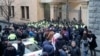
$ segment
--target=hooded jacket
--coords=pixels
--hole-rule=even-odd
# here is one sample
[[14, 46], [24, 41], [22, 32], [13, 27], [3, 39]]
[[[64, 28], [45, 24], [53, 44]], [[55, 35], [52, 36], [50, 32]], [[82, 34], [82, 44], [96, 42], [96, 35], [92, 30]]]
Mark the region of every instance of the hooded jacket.
[[47, 41], [46, 40], [43, 44], [43, 52], [47, 52], [49, 56], [54, 56], [54, 49], [51, 43]]

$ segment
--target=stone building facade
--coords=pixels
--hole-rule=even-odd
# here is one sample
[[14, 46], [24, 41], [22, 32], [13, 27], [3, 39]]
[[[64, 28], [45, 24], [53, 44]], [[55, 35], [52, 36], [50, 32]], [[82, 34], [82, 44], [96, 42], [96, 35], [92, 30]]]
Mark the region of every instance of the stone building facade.
[[95, 35], [100, 35], [100, 0], [90, 0], [89, 5], [89, 18], [88, 23], [89, 29], [91, 29], [93, 33], [97, 34]]
[[[54, 19], [60, 18], [61, 20], [66, 19], [72, 20], [73, 18], [77, 18], [75, 19], [79, 20], [80, 14], [80, 6], [82, 9], [81, 16], [83, 23], [88, 24], [88, 2], [90, 1], [86, 0], [14, 0], [14, 1], [11, 6], [12, 6], [11, 10], [12, 12], [10, 13], [14, 15], [15, 16], [10, 18], [12, 19], [9, 21], [16, 22], [36, 22], [40, 20], [47, 19], [53, 20]], [[5, 20], [3, 16], [1, 15], [2, 13], [1, 9], [0, 12], [1, 10], [0, 15], [0, 20]], [[1, 4], [0, 4], [1, 7], [3, 5]]]

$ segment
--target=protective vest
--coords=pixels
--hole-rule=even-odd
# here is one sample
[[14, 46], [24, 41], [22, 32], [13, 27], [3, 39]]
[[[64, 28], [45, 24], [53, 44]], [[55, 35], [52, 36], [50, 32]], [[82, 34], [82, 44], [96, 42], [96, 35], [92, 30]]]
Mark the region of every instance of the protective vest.
[[37, 44], [39, 42], [35, 41], [36, 40], [32, 37], [28, 39], [30, 40], [29, 41]]
[[78, 29], [78, 25], [75, 25], [76, 29]]
[[15, 40], [17, 38], [15, 34], [10, 34], [8, 37], [9, 40]]

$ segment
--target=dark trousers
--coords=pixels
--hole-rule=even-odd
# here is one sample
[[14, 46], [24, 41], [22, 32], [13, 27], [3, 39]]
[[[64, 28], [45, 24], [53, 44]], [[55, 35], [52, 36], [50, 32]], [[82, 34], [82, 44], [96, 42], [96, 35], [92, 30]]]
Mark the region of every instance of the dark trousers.
[[95, 49], [92, 49], [90, 50], [91, 56], [96, 56], [96, 52]]

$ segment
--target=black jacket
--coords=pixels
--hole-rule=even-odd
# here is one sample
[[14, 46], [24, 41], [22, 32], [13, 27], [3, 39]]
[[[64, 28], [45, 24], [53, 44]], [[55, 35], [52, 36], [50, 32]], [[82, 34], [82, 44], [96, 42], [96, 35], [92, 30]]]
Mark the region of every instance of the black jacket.
[[0, 56], [4, 55], [3, 54], [3, 46], [1, 40], [0, 42]]
[[57, 50], [62, 49], [63, 45], [65, 45], [66, 44], [65, 40], [61, 39], [63, 38], [58, 38], [55, 45]]
[[9, 46], [5, 49], [4, 54], [4, 56], [16, 56], [17, 54], [16, 50], [13, 46]]
[[90, 36], [88, 37], [93, 39], [91, 43], [90, 41], [89, 44], [90, 49], [93, 49], [97, 47], [96, 38], [97, 37], [93, 34], [89, 35]]
[[23, 43], [19, 43], [18, 46], [18, 54], [19, 56], [23, 56], [23, 55], [25, 51], [25, 45]]
[[70, 52], [71, 56], [80, 56], [80, 49], [76, 46], [77, 47], [72, 47], [70, 48]]
[[[4, 55], [4, 52], [7, 47], [7, 43], [3, 42], [2, 43], [2, 51]], [[0, 48], [0, 50], [1, 50], [1, 49]]]
[[49, 53], [48, 54], [48, 56], [54, 56], [54, 48], [50, 42], [46, 41], [45, 41], [43, 45], [43, 52]]

